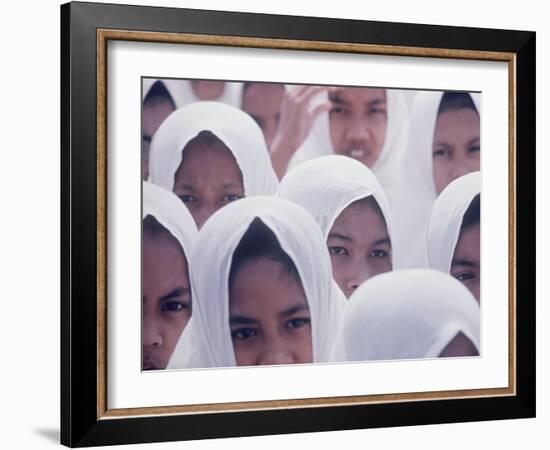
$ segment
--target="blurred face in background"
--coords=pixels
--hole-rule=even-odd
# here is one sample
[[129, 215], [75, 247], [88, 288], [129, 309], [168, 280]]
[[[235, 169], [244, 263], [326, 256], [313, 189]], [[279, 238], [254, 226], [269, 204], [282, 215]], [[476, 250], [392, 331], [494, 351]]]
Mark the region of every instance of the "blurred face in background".
[[280, 84], [260, 83], [251, 83], [245, 85], [243, 93], [243, 110], [249, 114], [259, 125], [264, 135], [268, 148], [270, 148], [278, 129], [280, 118], [280, 110], [285, 91], [284, 85]]
[[198, 80], [194, 80], [189, 82], [190, 83], [194, 93], [201, 100], [215, 100], [222, 96], [224, 92], [225, 88], [225, 82], [221, 81], [212, 81]]
[[189, 282], [187, 261], [178, 241], [167, 231], [153, 233], [144, 231], [143, 238], [143, 300], [142, 333], [142, 370], [164, 369], [166, 366], [179, 338], [191, 315], [192, 307], [191, 291]]
[[174, 104], [170, 98], [162, 96], [156, 96], [144, 103], [142, 113], [142, 179], [145, 180], [148, 178], [149, 168], [149, 150], [151, 141], [154, 134], [168, 115], [175, 110]]
[[246, 261], [240, 267], [230, 288], [230, 326], [236, 362], [238, 366], [304, 363], [311, 363], [313, 358], [310, 314], [308, 304], [301, 282], [289, 273], [281, 262], [275, 261], [267, 257], [260, 257]]
[[436, 125], [433, 142], [433, 173], [437, 195], [452, 181], [463, 175], [480, 169], [480, 118], [476, 110], [471, 108], [462, 108], [458, 109], [448, 109], [439, 114]]
[[392, 270], [392, 261], [391, 244], [385, 223], [380, 212], [367, 203], [364, 199], [353, 203], [343, 210], [334, 223], [328, 235], [327, 244], [331, 260], [333, 277], [340, 288], [348, 298], [363, 282], [376, 275]]
[[215, 136], [211, 135], [204, 138], [200, 135], [188, 143], [183, 152], [182, 161], [175, 175], [173, 192], [178, 196], [187, 207], [194, 219], [199, 229], [213, 213], [227, 204], [244, 197], [244, 186], [241, 172], [231, 151]]
[[333, 105], [329, 113], [330, 132], [333, 149], [335, 153], [351, 157], [372, 168], [379, 156], [384, 144], [387, 124], [387, 112], [386, 93], [385, 89], [373, 88], [357, 88], [339, 88], [329, 92], [329, 99]]

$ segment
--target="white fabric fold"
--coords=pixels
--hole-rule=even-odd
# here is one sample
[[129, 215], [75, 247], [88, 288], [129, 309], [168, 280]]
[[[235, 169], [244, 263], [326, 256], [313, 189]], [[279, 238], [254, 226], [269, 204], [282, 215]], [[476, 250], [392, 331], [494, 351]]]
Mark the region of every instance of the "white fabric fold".
[[481, 184], [480, 172], [474, 172], [458, 178], [449, 184], [441, 193], [433, 205], [427, 233], [427, 248], [428, 262], [431, 267], [449, 274], [454, 253], [459, 236], [464, 215], [476, 195], [480, 194]]
[[312, 332], [313, 362], [328, 362], [331, 347], [336, 335], [339, 320], [346, 301], [343, 295], [332, 279], [330, 262], [323, 237], [317, 225], [309, 214], [301, 207], [285, 199], [261, 196], [238, 200], [217, 211], [205, 224], [200, 231], [198, 241], [194, 251], [191, 278], [195, 294], [192, 318], [182, 335], [168, 365], [168, 369], [219, 367], [230, 367], [236, 364], [229, 323], [229, 292], [228, 282], [233, 254], [240, 241], [254, 219], [259, 218], [275, 235], [282, 248], [296, 265], [309, 304]]
[[452, 277], [435, 270], [423, 269], [412, 269], [386, 273], [370, 279], [358, 288], [351, 297], [342, 318], [337, 340], [334, 348], [333, 359], [339, 361], [357, 361], [432, 358], [438, 357], [448, 344], [461, 332], [470, 339], [478, 351], [480, 350], [480, 314], [479, 305], [464, 285]]
[[182, 160], [182, 153], [186, 145], [202, 131], [210, 131], [227, 146], [235, 158], [243, 177], [245, 196], [260, 195], [273, 195], [277, 189], [278, 181], [271, 165], [271, 159], [261, 130], [254, 120], [247, 114], [237, 108], [217, 102], [197, 102], [178, 109], [169, 115], [156, 132], [151, 142], [149, 162], [150, 174], [150, 181], [167, 189], [173, 190], [175, 174]]

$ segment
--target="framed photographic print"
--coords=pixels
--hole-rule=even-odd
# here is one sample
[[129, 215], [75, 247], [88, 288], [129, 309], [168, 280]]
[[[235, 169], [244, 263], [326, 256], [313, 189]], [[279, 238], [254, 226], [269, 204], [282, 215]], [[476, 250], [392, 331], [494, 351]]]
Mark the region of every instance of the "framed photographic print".
[[535, 33], [531, 32], [73, 2], [61, 6], [62, 217], [61, 442], [70, 447], [535, 417]]

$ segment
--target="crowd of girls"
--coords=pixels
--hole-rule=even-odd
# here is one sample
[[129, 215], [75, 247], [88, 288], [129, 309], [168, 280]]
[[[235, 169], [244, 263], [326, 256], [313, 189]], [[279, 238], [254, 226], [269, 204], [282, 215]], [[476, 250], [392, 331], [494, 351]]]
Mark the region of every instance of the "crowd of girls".
[[481, 354], [480, 331], [480, 95], [475, 93], [388, 89], [381, 87], [298, 86], [275, 83], [161, 79], [144, 79], [142, 89], [142, 177], [143, 181], [142, 288], [142, 370], [222, 367], [327, 362], [474, 356]]

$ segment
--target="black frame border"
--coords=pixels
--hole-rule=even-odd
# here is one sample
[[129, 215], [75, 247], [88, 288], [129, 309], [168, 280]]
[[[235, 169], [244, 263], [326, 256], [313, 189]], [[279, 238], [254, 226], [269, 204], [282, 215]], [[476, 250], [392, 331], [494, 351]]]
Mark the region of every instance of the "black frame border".
[[[74, 2], [61, 6], [61, 388], [61, 444], [73, 447], [321, 431], [534, 417], [536, 409], [535, 322], [535, 94], [536, 36], [533, 32], [259, 14]], [[96, 29], [109, 29], [218, 35], [415, 47], [471, 50], [512, 53], [516, 54], [516, 234], [517, 238], [516, 265], [516, 392], [515, 396], [420, 401], [236, 412], [104, 419], [97, 419], [97, 224], [96, 59]]]

